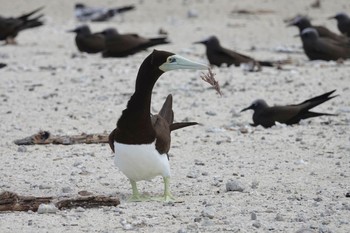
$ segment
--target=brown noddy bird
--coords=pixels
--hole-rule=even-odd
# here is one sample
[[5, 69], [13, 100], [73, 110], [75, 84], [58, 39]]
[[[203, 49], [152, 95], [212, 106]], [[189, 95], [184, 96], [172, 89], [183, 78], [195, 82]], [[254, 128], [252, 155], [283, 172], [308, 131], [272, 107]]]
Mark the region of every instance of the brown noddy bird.
[[121, 7], [113, 8], [92, 7], [89, 7], [82, 3], [76, 3], [75, 6], [74, 13], [77, 19], [84, 22], [87, 21], [99, 22], [106, 21], [110, 19], [116, 15], [119, 14], [123, 13], [127, 11], [133, 10], [135, 7], [134, 5], [130, 5]]
[[300, 122], [300, 120], [324, 115], [331, 116], [335, 116], [335, 114], [323, 113], [313, 112], [309, 110], [337, 96], [329, 96], [336, 91], [334, 90], [318, 96], [314, 97], [310, 99], [306, 100], [299, 104], [282, 106], [274, 106], [270, 107], [264, 100], [260, 99], [256, 100], [248, 107], [241, 110], [241, 112], [251, 109], [254, 111], [253, 116], [253, 121], [255, 123], [250, 125], [255, 126], [261, 125], [266, 128], [273, 126], [277, 122], [289, 125], [296, 124]]
[[328, 18], [331, 19], [336, 19], [337, 21], [337, 26], [340, 32], [348, 37], [350, 37], [350, 17], [345, 13], [339, 13], [334, 16]]
[[271, 67], [273, 66], [273, 62], [265, 61], [258, 61], [250, 57], [236, 52], [232, 50], [230, 50], [221, 46], [219, 41], [217, 37], [216, 36], [212, 36], [207, 39], [202, 41], [194, 42], [194, 44], [202, 44], [206, 46], [206, 54], [210, 64], [213, 65], [220, 67], [223, 64], [227, 64], [227, 66], [229, 66], [233, 65], [238, 66], [244, 63], [253, 63], [259, 66], [267, 66]]
[[91, 33], [90, 28], [86, 25], [83, 25], [67, 32], [72, 32], [76, 33], [76, 35], [75, 39], [76, 45], [79, 50], [79, 51], [89, 53], [97, 53], [102, 52], [105, 48], [105, 37], [101, 32], [95, 33]]
[[0, 16], [0, 40], [5, 40], [7, 44], [15, 44], [15, 38], [18, 34], [20, 31], [31, 28], [37, 27], [43, 25], [43, 22], [39, 20], [43, 15], [42, 13], [38, 16], [30, 18], [33, 15], [44, 8], [42, 7], [39, 8], [31, 12], [21, 15], [17, 17], [8, 17], [8, 18]]
[[115, 155], [115, 163], [119, 170], [124, 173], [131, 183], [132, 189], [132, 197], [128, 200], [133, 201], [140, 201], [144, 200], [137, 188], [136, 181], [149, 180], [157, 176], [162, 176], [164, 181], [164, 194], [161, 200], [168, 202], [174, 199], [170, 192], [170, 168], [168, 154], [170, 148], [171, 138], [170, 134], [173, 130], [196, 124], [195, 122], [173, 123], [172, 96], [169, 95], [158, 115], [151, 115], [150, 111], [152, 92], [154, 85], [164, 72], [180, 69], [209, 69], [206, 65], [194, 62], [175, 54], [165, 51], [160, 51], [154, 50], [143, 62], [140, 67], [136, 78], [135, 91], [128, 102], [126, 108], [122, 113], [117, 123], [117, 128], [113, 130], [109, 137], [109, 143], [111, 148]]
[[329, 38], [320, 37], [316, 29], [312, 28], [307, 28], [302, 31], [301, 35], [301, 39], [303, 44], [303, 48], [305, 53], [310, 60], [324, 60], [326, 61], [350, 58], [350, 43], [341, 43], [343, 42], [333, 40]]
[[350, 43], [350, 40], [346, 36], [340, 35], [331, 31], [325, 27], [323, 26], [316, 26], [312, 25], [309, 19], [305, 16], [299, 16], [301, 15], [297, 16], [287, 25], [290, 26], [295, 26], [299, 28], [299, 33], [301, 34], [304, 29], [307, 28], [313, 28], [317, 31], [319, 36], [321, 37], [328, 38], [338, 41], [342, 43]]
[[103, 57], [125, 57], [136, 53], [146, 49], [158, 45], [171, 43], [167, 39], [167, 37], [149, 38], [145, 38], [140, 36], [136, 34], [119, 34], [116, 29], [112, 28], [108, 28], [103, 31], [105, 38], [105, 49], [102, 54]]

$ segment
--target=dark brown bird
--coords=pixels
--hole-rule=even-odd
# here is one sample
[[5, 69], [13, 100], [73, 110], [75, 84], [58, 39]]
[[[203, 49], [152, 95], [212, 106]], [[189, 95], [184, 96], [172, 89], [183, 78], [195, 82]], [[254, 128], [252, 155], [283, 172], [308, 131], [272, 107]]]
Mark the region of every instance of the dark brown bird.
[[324, 60], [326, 61], [342, 59], [346, 59], [350, 57], [350, 43], [344, 43], [337, 41], [333, 40], [329, 38], [320, 37], [317, 32], [315, 28], [307, 28], [302, 31], [301, 36], [304, 51], [310, 60]]
[[7, 65], [8, 64], [2, 63], [0, 63], [0, 69], [6, 67]]
[[264, 100], [260, 99], [256, 100], [248, 107], [241, 110], [241, 112], [251, 109], [254, 111], [253, 116], [253, 121], [255, 123], [250, 125], [255, 126], [261, 125], [266, 128], [273, 126], [277, 122], [289, 125], [296, 124], [300, 122], [300, 120], [325, 115], [330, 116], [334, 116], [334, 114], [313, 112], [309, 110], [337, 96], [329, 96], [336, 91], [334, 90], [307, 100], [299, 104], [294, 105], [278, 106], [274, 106], [270, 107]]
[[295, 26], [299, 28], [299, 33], [301, 34], [304, 29], [309, 28], [314, 28], [318, 33], [319, 37], [325, 38], [329, 38], [340, 42], [343, 43], [349, 43], [350, 45], [350, 40], [346, 36], [340, 35], [331, 31], [325, 27], [323, 26], [316, 26], [312, 25], [309, 19], [305, 16], [297, 16], [287, 25], [290, 26]]
[[350, 37], [350, 17], [345, 13], [339, 13], [334, 16], [330, 17], [330, 19], [336, 19], [337, 21], [337, 26], [340, 32], [348, 37]]
[[171, 70], [184, 69], [207, 69], [208, 67], [204, 65], [190, 61], [182, 57], [169, 52], [154, 50], [143, 62], [140, 67], [136, 80], [135, 91], [128, 102], [126, 109], [123, 112], [117, 123], [117, 128], [112, 131], [109, 138], [109, 143], [111, 148], [115, 154], [115, 163], [121, 172], [123, 172], [130, 181], [132, 188], [132, 197], [128, 200], [133, 201], [140, 201], [144, 200], [137, 188], [136, 182], [142, 180], [149, 180], [159, 175], [163, 177], [164, 183], [164, 194], [161, 200], [170, 202], [173, 198], [170, 192], [170, 170], [169, 159], [167, 155], [170, 148], [171, 138], [170, 131], [184, 127], [196, 124], [195, 122], [173, 123], [172, 96], [169, 95], [158, 115], [151, 115], [150, 110], [153, 86], [163, 73]]
[[229, 66], [233, 65], [238, 66], [242, 64], [253, 64], [253, 66], [258, 66], [258, 70], [261, 66], [269, 66], [269, 67], [273, 66], [273, 63], [268, 61], [258, 61], [250, 57], [236, 52], [225, 48], [221, 46], [219, 41], [217, 37], [216, 36], [212, 36], [207, 39], [202, 41], [194, 42], [194, 44], [202, 44], [206, 46], [206, 54], [210, 64], [213, 65], [220, 67], [221, 65], [225, 64]]
[[39, 11], [44, 8], [42, 7], [39, 8], [33, 11], [14, 18], [15, 17], [8, 17], [10, 18], [2, 17], [0, 15], [0, 40], [5, 40], [7, 44], [16, 44], [15, 39], [19, 32], [26, 29], [37, 27], [43, 25], [43, 22], [39, 20], [43, 15], [41, 14], [38, 16], [32, 18], [30, 17]]
[[76, 17], [79, 21], [84, 21], [82, 22], [89, 21], [98, 22], [107, 21], [114, 17], [114, 16], [134, 9], [136, 7], [132, 5], [131, 5], [113, 8], [93, 7], [89, 7], [84, 4], [78, 2], [75, 6], [74, 13]]
[[140, 36], [136, 34], [119, 34], [116, 29], [110, 28], [103, 31], [105, 38], [105, 49], [103, 52], [103, 57], [125, 57], [147, 49], [147, 48], [163, 44], [168, 44], [167, 37], [149, 38], [145, 38]]
[[94, 54], [92, 53], [97, 53], [102, 52], [105, 48], [105, 37], [101, 32], [95, 33], [91, 33], [90, 28], [86, 25], [82, 25], [73, 30], [67, 31], [76, 33], [76, 35], [75, 39], [76, 45], [79, 51]]

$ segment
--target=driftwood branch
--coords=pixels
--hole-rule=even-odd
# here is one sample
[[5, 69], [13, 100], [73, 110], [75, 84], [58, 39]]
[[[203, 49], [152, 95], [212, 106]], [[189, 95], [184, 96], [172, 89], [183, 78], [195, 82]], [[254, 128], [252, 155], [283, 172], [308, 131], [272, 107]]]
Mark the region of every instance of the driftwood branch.
[[28, 211], [30, 210], [36, 212], [41, 204], [52, 204], [58, 209], [66, 209], [79, 207], [90, 208], [94, 208], [104, 206], [116, 206], [120, 204], [119, 198], [115, 197], [101, 196], [103, 195], [95, 196], [94, 195], [88, 196], [80, 196], [68, 198], [43, 197], [25, 196], [21, 196], [12, 192], [6, 191], [0, 194], [0, 211]]
[[18, 145], [24, 145], [45, 144], [61, 144], [65, 145], [80, 144], [84, 143], [88, 144], [99, 143], [107, 143], [108, 141], [108, 135], [107, 133], [99, 134], [86, 134], [67, 136], [58, 136], [52, 135], [47, 131], [40, 131], [38, 133], [28, 137], [21, 139], [15, 140], [14, 143]]

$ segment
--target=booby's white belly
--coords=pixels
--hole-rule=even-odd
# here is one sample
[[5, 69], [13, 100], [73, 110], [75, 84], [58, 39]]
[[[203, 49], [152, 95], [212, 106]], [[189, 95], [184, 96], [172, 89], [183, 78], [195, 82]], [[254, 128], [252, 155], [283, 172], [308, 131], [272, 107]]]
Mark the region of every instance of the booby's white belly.
[[160, 175], [164, 177], [170, 177], [170, 168], [168, 159], [166, 154], [159, 154], [155, 147], [155, 142], [150, 144], [142, 145], [137, 145], [123, 144], [114, 142], [115, 154], [115, 158], [114, 160], [117, 167], [130, 179], [136, 181], [153, 179], [156, 176]]

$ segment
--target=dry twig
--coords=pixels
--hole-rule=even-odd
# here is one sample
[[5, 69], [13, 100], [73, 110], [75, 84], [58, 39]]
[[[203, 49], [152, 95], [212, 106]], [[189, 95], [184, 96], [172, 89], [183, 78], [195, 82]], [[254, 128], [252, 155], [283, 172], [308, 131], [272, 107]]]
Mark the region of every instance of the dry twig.
[[216, 81], [214, 77], [215, 76], [214, 72], [213, 74], [210, 68], [209, 69], [207, 74], [203, 73], [202, 73], [200, 77], [201, 77], [201, 79], [210, 84], [217, 92], [218, 93], [219, 93], [221, 97], [222, 95], [222, 91], [221, 93], [220, 87], [218, 81]]

